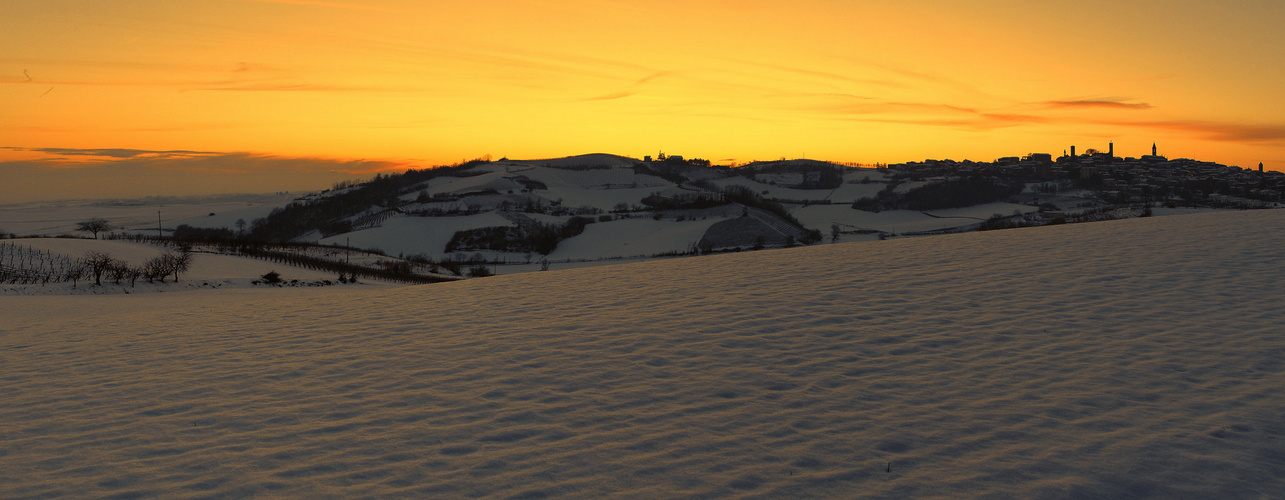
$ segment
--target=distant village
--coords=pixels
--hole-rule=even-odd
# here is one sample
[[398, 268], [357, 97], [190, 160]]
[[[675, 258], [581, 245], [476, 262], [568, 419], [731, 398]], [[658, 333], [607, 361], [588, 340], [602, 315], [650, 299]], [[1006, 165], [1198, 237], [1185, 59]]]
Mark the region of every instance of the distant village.
[[1004, 157], [991, 162], [928, 160], [888, 165], [894, 176], [920, 180], [931, 180], [964, 175], [982, 175], [1023, 182], [1045, 182], [1048, 189], [1063, 187], [1092, 188], [1114, 203], [1140, 203], [1195, 204], [1233, 208], [1263, 208], [1282, 201], [1282, 194], [1285, 190], [1285, 172], [1264, 171], [1261, 162], [1256, 170], [1188, 159], [1169, 159], [1159, 154], [1153, 143], [1151, 154], [1135, 158], [1115, 156], [1113, 142], [1106, 151], [1089, 149], [1077, 155], [1075, 145], [1055, 160], [1051, 154], [1033, 153], [1023, 157]]

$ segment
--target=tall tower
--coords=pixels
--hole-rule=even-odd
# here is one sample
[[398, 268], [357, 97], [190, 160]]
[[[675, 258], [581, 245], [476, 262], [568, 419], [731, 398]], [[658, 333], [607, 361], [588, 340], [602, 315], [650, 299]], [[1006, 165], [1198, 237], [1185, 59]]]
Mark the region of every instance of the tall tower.
[[1109, 142], [1108, 158], [1109, 157], [1114, 157], [1113, 150], [1113, 142]]
[[1157, 148], [1155, 143], [1153, 141], [1152, 151], [1151, 155], [1153, 156], [1157, 156]]
[[1074, 157], [1076, 155], [1075, 151], [1075, 147], [1076, 146], [1072, 145], [1070, 147], [1070, 156]]
[[1259, 172], [1262, 173], [1264, 172], [1264, 166], [1262, 162], [1260, 162], [1258, 166]]

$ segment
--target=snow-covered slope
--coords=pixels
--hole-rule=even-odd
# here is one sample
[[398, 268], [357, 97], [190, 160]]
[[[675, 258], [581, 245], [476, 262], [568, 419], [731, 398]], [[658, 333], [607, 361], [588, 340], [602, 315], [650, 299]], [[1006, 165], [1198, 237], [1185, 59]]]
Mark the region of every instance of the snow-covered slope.
[[72, 496], [493, 497], [767, 497], [1270, 498], [1285, 490], [1285, 339], [1284, 335], [1285, 210], [1190, 215], [746, 253], [496, 277], [448, 284], [363, 290], [354, 288], [222, 290], [140, 296], [0, 298], [6, 312], [0, 340], [0, 497]]
[[317, 242], [328, 245], [346, 245], [356, 248], [370, 249], [376, 248], [392, 255], [413, 255], [418, 254], [439, 255], [444, 253], [444, 249], [456, 232], [484, 227], [513, 226], [512, 222], [495, 213], [484, 213], [466, 216], [442, 217], [391, 217], [380, 226], [321, 239]]

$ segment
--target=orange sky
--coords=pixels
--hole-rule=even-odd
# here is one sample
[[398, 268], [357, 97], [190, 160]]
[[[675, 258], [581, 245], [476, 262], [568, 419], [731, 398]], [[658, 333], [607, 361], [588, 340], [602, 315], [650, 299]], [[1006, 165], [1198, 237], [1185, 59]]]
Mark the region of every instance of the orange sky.
[[1285, 171], [1285, 5], [1277, 0], [1032, 2], [1015, 0], [777, 1], [475, 0], [471, 1], [229, 0], [112, 1], [7, 0], [0, 22], [0, 198], [89, 196], [168, 186], [172, 192], [309, 190], [380, 168], [439, 165], [477, 157], [543, 158], [601, 151], [638, 157], [660, 151], [722, 162], [801, 157], [868, 163], [943, 158], [985, 160], [1034, 152], [1060, 154], [1071, 145], [1104, 149], [1110, 140], [1122, 157], [1147, 154], [1155, 141], [1161, 154]]

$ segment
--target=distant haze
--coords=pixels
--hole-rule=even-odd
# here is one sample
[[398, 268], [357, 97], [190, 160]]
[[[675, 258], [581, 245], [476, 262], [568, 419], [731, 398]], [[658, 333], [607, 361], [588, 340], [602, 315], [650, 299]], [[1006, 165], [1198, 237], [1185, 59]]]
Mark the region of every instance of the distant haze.
[[129, 150], [63, 150], [27, 152], [33, 159], [0, 163], [0, 204], [59, 199], [91, 199], [157, 196], [191, 196], [232, 193], [260, 193], [290, 191], [314, 191], [328, 188], [338, 181], [369, 177], [379, 170], [405, 170], [406, 166], [384, 162], [340, 161], [320, 158], [284, 158], [240, 153], [232, 154], [179, 151], [160, 152]]

